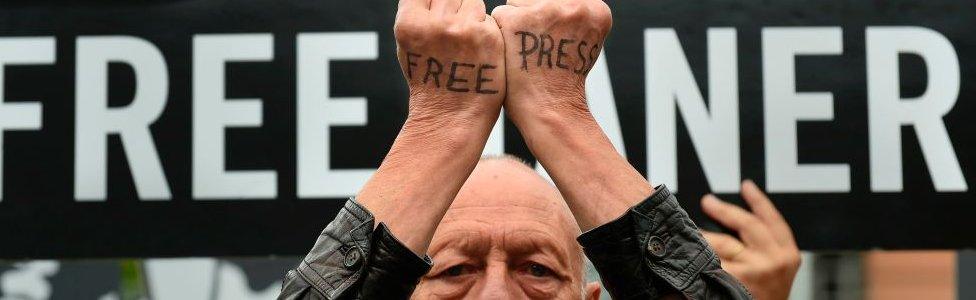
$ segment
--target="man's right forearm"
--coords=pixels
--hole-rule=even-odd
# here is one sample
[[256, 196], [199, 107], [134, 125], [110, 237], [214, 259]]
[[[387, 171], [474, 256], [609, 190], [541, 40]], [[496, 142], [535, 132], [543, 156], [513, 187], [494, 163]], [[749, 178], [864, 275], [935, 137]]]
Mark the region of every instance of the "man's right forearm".
[[424, 274], [430, 270], [431, 262], [425, 254], [437, 226], [459, 190], [476, 165], [491, 129], [498, 117], [506, 91], [506, 78], [503, 40], [497, 24], [485, 14], [485, 6], [481, 0], [465, 1], [449, 0], [400, 0], [393, 30], [397, 46], [397, 56], [410, 93], [408, 118], [380, 167], [358, 194], [355, 201], [350, 200], [321, 234], [312, 249], [296, 270], [289, 272], [280, 299], [407, 299]]
[[441, 116], [437, 118], [429, 118], [422, 116], [410, 116], [380, 167], [357, 196], [357, 201], [369, 210], [379, 222], [385, 223], [399, 240], [416, 254], [423, 255], [438, 224], [460, 188], [477, 163], [493, 123], [485, 120], [493, 120], [498, 117], [496, 112], [494, 117], [467, 118], [463, 116]]

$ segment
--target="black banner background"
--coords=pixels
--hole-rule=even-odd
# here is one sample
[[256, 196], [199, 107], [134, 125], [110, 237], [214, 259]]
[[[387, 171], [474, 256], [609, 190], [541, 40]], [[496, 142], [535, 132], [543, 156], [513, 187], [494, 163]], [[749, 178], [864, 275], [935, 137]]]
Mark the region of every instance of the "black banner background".
[[[406, 116], [406, 90], [394, 54], [395, 44], [391, 30], [396, 6], [392, 1], [261, 0], [243, 1], [190, 0], [186, 1], [14, 1], [0, 2], [0, 36], [56, 36], [57, 60], [54, 65], [5, 67], [5, 101], [38, 100], [44, 106], [42, 131], [4, 131], [4, 193], [0, 208], [0, 258], [293, 255], [305, 253], [341, 205], [344, 199], [296, 199], [295, 36], [298, 32], [374, 31], [379, 35], [379, 60], [332, 62], [332, 96], [365, 96], [368, 100], [368, 126], [332, 128], [333, 168], [376, 168]], [[870, 192], [864, 36], [865, 26], [898, 25], [921, 26], [938, 31], [951, 41], [959, 57], [963, 85], [957, 103], [944, 119], [969, 187], [976, 185], [976, 125], [970, 121], [976, 94], [976, 2], [957, 0], [863, 1], [688, 1], [612, 1], [615, 25], [605, 48], [628, 157], [637, 169], [646, 172], [645, 109], [643, 29], [664, 27], [676, 29], [699, 85], [707, 100], [706, 28], [735, 27], [738, 33], [742, 177], [764, 182], [761, 28], [772, 26], [838, 26], [843, 28], [844, 55], [798, 58], [797, 62], [797, 90], [834, 92], [834, 121], [798, 124], [800, 163], [848, 163], [851, 170], [851, 193], [836, 194], [772, 194], [793, 228], [802, 249], [936, 248], [970, 248], [976, 245], [975, 193], [936, 193], [913, 130], [903, 127], [904, 192], [879, 194]], [[169, 96], [165, 111], [151, 129], [173, 197], [171, 201], [139, 202], [119, 138], [109, 137], [108, 201], [83, 203], [73, 200], [75, 38], [84, 35], [132, 35], [149, 41], [164, 53], [169, 73]], [[227, 169], [274, 169], [278, 177], [278, 200], [200, 201], [191, 199], [191, 97], [192, 35], [206, 33], [273, 33], [274, 62], [227, 64], [227, 98], [262, 98], [263, 127], [227, 130]], [[684, 125], [679, 121], [678, 132], [680, 199], [704, 227], [713, 227], [697, 210], [699, 197], [709, 190]], [[110, 68], [110, 105], [123, 106], [134, 94], [132, 69], [115, 63]], [[903, 95], [919, 95], [925, 90], [925, 66], [917, 57], [901, 57]], [[506, 126], [506, 152], [532, 159], [511, 123]]]

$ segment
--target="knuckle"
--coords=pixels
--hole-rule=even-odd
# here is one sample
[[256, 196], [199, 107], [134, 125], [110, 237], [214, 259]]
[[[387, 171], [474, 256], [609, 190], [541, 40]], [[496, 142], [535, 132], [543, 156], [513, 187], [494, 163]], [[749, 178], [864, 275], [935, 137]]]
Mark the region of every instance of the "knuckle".
[[789, 261], [788, 261], [791, 267], [795, 269], [799, 268], [802, 264], [802, 256], [797, 253], [792, 253], [789, 257]]
[[598, 26], [608, 31], [612, 24], [612, 15], [611, 11], [609, 7], [605, 2], [601, 1], [595, 1], [593, 5], [590, 6], [589, 11], [591, 12], [593, 20], [595, 21]]
[[405, 38], [411, 35], [413, 32], [410, 22], [399, 20], [394, 24], [394, 33], [397, 38]]
[[583, 18], [588, 14], [587, 9], [583, 4], [577, 1], [570, 1], [560, 7], [560, 15], [565, 18], [575, 19], [579, 19]]
[[773, 266], [772, 270], [777, 274], [780, 274], [788, 272], [791, 268], [791, 262], [787, 259], [781, 259], [777, 261], [777, 263]]
[[462, 40], [471, 36], [468, 33], [468, 26], [464, 22], [454, 21], [446, 22], [444, 26], [441, 27], [440, 33], [442, 37], [453, 40]]
[[757, 228], [762, 226], [762, 225], [761, 221], [754, 217], [750, 216], [745, 216], [743, 222], [744, 227], [749, 228]]
[[540, 6], [537, 8], [543, 12], [547, 13], [547, 15], [551, 17], [554, 16], [559, 16], [561, 9], [562, 8], [560, 3], [562, 3], [563, 2], [558, 3], [555, 1], [549, 1]]
[[507, 5], [496, 6], [491, 12], [490, 15], [497, 20], [500, 19], [506, 19], [511, 12], [511, 7]]
[[407, 19], [397, 20], [394, 24], [394, 35], [397, 40], [401, 41], [405, 41], [420, 39], [426, 35], [424, 27], [425, 25], [419, 21]]
[[800, 260], [799, 255], [793, 254], [787, 254], [781, 256], [777, 259], [773, 270], [775, 274], [790, 274], [794, 272], [798, 268], [800, 264]]

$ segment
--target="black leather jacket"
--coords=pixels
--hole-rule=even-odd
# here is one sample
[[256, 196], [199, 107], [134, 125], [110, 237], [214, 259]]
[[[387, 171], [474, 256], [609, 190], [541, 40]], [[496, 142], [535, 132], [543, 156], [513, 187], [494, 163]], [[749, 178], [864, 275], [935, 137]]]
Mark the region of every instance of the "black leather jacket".
[[[677, 294], [693, 299], [750, 299], [751, 295], [739, 282], [721, 268], [717, 256], [704, 240], [697, 227], [678, 204], [676, 199], [664, 186], [660, 186], [654, 195], [634, 207], [618, 219], [582, 234], [578, 240], [601, 276], [604, 286], [614, 299], [654, 299]], [[350, 200], [321, 234], [313, 248], [296, 269], [287, 273], [279, 299], [407, 299], [420, 279], [432, 266], [431, 258], [417, 256], [398, 241], [382, 223], [374, 229], [374, 217], [354, 200]]]

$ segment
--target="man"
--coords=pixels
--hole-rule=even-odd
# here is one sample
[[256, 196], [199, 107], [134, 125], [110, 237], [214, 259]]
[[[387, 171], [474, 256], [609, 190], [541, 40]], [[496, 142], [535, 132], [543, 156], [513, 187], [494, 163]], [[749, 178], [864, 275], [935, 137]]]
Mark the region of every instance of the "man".
[[[483, 0], [401, 0], [395, 25], [399, 60], [410, 89], [409, 116], [383, 163], [354, 200], [350, 200], [324, 231], [307, 257], [286, 277], [281, 299], [343, 299], [474, 298], [594, 299], [598, 294], [598, 285], [583, 285], [581, 257], [571, 239], [583, 231], [577, 242], [596, 267], [610, 295], [619, 299], [682, 296], [693, 298], [750, 298], [748, 291], [720, 267], [718, 257], [665, 187], [654, 188], [612, 147], [586, 106], [584, 79], [599, 54], [611, 24], [610, 9], [600, 0], [511, 0], [488, 15]], [[558, 191], [521, 168], [503, 167], [505, 162], [477, 162], [503, 104], [533, 153], [550, 173]]]

